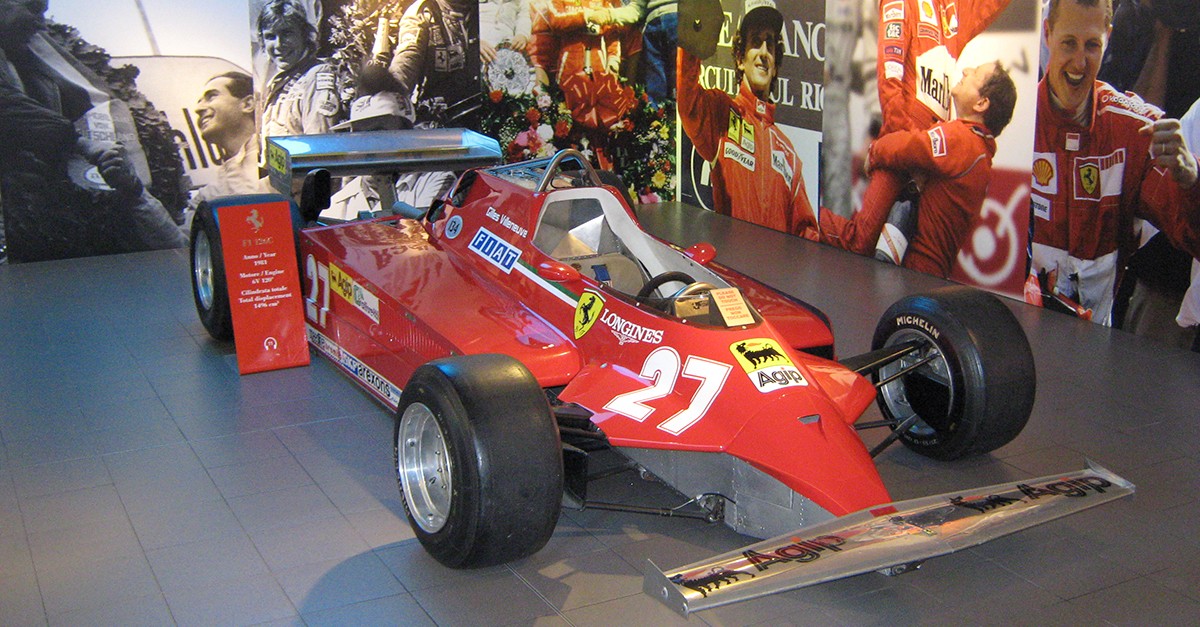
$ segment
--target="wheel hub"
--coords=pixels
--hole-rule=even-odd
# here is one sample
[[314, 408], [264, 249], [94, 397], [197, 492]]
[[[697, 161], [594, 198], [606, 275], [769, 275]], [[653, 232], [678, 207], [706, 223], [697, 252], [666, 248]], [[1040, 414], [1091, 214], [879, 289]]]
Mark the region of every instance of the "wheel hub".
[[922, 331], [914, 329], [903, 329], [890, 336], [885, 346], [892, 346], [914, 340], [921, 344], [920, 348], [879, 370], [879, 378], [884, 379], [923, 360], [930, 360], [911, 372], [881, 387], [879, 393], [897, 422], [902, 422], [914, 416], [919, 416], [908, 432], [920, 436], [932, 436], [937, 431], [949, 428], [947, 421], [955, 399], [948, 362], [930, 336]]
[[452, 465], [446, 447], [444, 435], [432, 411], [424, 403], [414, 403], [405, 409], [400, 419], [400, 425], [397, 436], [397, 468], [405, 500], [412, 518], [421, 529], [428, 533], [437, 533], [446, 523], [450, 508], [452, 489]]
[[203, 309], [207, 311], [212, 308], [214, 300], [213, 270], [211, 244], [203, 230], [198, 230], [194, 233], [193, 268], [197, 296]]

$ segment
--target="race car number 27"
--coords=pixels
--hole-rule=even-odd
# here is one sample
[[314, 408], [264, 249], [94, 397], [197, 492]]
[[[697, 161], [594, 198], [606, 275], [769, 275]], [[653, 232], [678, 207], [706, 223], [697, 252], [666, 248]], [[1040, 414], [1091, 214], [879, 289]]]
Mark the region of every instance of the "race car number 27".
[[640, 376], [651, 381], [651, 386], [618, 395], [608, 402], [604, 408], [642, 423], [655, 412], [654, 408], [645, 404], [668, 396], [673, 392], [680, 376], [701, 382], [688, 406], [660, 423], [658, 428], [674, 435], [679, 435], [703, 418], [723, 387], [732, 367], [723, 363], [695, 356], [688, 356], [684, 363], [676, 349], [668, 347], [660, 347], [651, 352], [642, 366]]

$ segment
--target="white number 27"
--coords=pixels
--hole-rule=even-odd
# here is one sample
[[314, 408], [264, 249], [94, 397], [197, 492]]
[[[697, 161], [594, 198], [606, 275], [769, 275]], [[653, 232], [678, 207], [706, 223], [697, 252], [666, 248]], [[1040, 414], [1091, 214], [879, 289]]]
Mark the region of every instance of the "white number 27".
[[667, 397], [674, 390], [681, 372], [683, 377], [699, 381], [700, 385], [688, 406], [660, 423], [658, 428], [674, 435], [679, 435], [700, 420], [708, 411], [724, 384], [732, 368], [727, 364], [691, 355], [684, 364], [678, 352], [669, 347], [660, 347], [651, 352], [644, 363], [640, 372], [641, 376], [652, 381], [651, 386], [616, 396], [605, 405], [606, 409], [641, 422], [645, 421], [655, 410], [644, 403]]

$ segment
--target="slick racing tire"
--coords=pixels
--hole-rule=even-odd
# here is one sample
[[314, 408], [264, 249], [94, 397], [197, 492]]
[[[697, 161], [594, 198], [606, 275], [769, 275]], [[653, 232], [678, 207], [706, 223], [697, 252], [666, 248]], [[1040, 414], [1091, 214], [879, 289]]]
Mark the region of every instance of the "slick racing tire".
[[222, 245], [214, 210], [206, 203], [201, 203], [194, 214], [191, 230], [190, 253], [193, 295], [198, 316], [210, 336], [221, 341], [228, 341], [234, 338], [232, 319], [226, 279]]
[[501, 355], [475, 355], [436, 360], [418, 368], [401, 394], [394, 439], [394, 458], [405, 509], [414, 533], [425, 549], [439, 562], [451, 568], [478, 568], [504, 563], [531, 555], [545, 546], [558, 521], [563, 490], [563, 465], [558, 430], [546, 398], [533, 375], [515, 359]]
[[990, 452], [1011, 441], [1024, 427], [1032, 409], [1036, 388], [1034, 360], [1025, 334], [1009, 309], [998, 298], [979, 290], [956, 286], [901, 299], [888, 309], [875, 330], [872, 346], [874, 350], [914, 340], [922, 346], [918, 351], [882, 368], [875, 376], [879, 382], [928, 357], [928, 362], [880, 387], [877, 402], [885, 417], [899, 424], [915, 414], [916, 422], [898, 437], [908, 448], [933, 459], [950, 460]]

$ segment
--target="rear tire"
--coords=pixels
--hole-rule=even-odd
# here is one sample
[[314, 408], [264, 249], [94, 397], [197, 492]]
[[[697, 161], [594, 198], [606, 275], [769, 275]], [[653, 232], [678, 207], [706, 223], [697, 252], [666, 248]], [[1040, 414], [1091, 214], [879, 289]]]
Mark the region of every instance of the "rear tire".
[[234, 336], [226, 279], [222, 244], [214, 210], [206, 203], [201, 203], [194, 214], [191, 231], [190, 253], [194, 302], [200, 320], [212, 338], [222, 341], [231, 341]]
[[394, 457], [406, 512], [417, 539], [437, 561], [451, 568], [479, 568], [503, 563], [532, 555], [546, 544], [558, 521], [563, 489], [563, 471], [560, 439], [546, 397], [533, 375], [515, 359], [501, 355], [476, 355], [436, 360], [418, 368], [401, 394], [394, 440]]
[[877, 402], [884, 416], [899, 423], [916, 414], [919, 420], [898, 437], [907, 447], [923, 455], [944, 461], [992, 451], [1013, 440], [1022, 430], [1032, 410], [1036, 389], [1036, 376], [1033, 357], [1023, 330], [1009, 309], [995, 296], [972, 288], [950, 287], [926, 294], [909, 296], [893, 304], [882, 317], [873, 336], [873, 350], [912, 340], [925, 343], [920, 351], [880, 370], [875, 380], [885, 379], [922, 358], [930, 357], [932, 361], [880, 388]]

